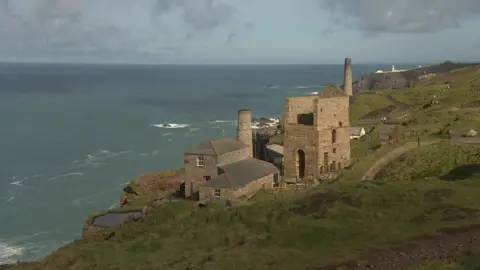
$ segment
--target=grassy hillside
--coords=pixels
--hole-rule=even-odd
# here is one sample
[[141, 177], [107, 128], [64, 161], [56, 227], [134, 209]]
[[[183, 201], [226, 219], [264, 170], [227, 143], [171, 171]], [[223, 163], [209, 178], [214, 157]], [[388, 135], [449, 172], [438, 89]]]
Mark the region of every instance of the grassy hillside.
[[[425, 79], [412, 88], [399, 91], [388, 90], [356, 94], [351, 109], [352, 119], [358, 119], [371, 112], [399, 102], [409, 104], [408, 113], [387, 123], [375, 121], [363, 125], [370, 134], [352, 143], [353, 165], [335, 181], [325, 181], [315, 187], [271, 192], [261, 192], [249, 201], [229, 209], [213, 204], [199, 209], [194, 202], [188, 201], [159, 205], [154, 204], [143, 222], [131, 223], [105, 230], [86, 239], [74, 241], [38, 263], [10, 265], [8, 269], [221, 269], [332, 269], [325, 267], [343, 262], [347, 269], [366, 269], [354, 265], [370, 265], [372, 269], [395, 269], [399, 266], [416, 267], [420, 269], [475, 269], [467, 267], [480, 266], [475, 245], [480, 245], [477, 241], [465, 242], [458, 250], [449, 244], [462, 240], [465, 234], [480, 235], [480, 229], [474, 227], [461, 229], [461, 236], [452, 230], [440, 231], [445, 228], [459, 228], [480, 223], [480, 168], [476, 165], [480, 160], [480, 151], [474, 146], [452, 144], [446, 138], [448, 133], [459, 134], [469, 129], [480, 127], [480, 119], [477, 112], [477, 85], [480, 81], [480, 74], [476, 68], [469, 68]], [[442, 143], [417, 148], [399, 157], [380, 171], [375, 180], [367, 182], [359, 181], [369, 168], [388, 153], [408, 142], [415, 142], [420, 140], [445, 139]], [[425, 243], [435, 242], [449, 236], [447, 244], [437, 246]], [[450, 263], [443, 262], [442, 253], [448, 254]], [[415, 246], [422, 246], [422, 252], [416, 252]], [[438, 102], [432, 105], [433, 94]]]
[[21, 269], [228, 269], [233, 265], [238, 269], [304, 269], [356, 258], [371, 248], [385, 248], [414, 236], [433, 234], [440, 228], [464, 225], [479, 222], [480, 199], [477, 195], [480, 191], [480, 182], [471, 179], [460, 184], [445, 181], [421, 179], [417, 181], [388, 181], [382, 180], [360, 183], [336, 183], [324, 184], [314, 189], [284, 194], [260, 194], [256, 203], [227, 210], [219, 207], [196, 208], [188, 202], [173, 204], [157, 209], [142, 223], [131, 223], [104, 232], [93, 239], [77, 241], [61, 249], [44, 260], [43, 265], [22, 266]]

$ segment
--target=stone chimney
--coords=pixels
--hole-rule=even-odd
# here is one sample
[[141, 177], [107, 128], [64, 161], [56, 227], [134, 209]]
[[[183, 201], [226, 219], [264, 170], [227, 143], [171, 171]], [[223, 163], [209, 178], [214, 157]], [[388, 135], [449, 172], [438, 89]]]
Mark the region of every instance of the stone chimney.
[[351, 96], [353, 95], [352, 77], [351, 58], [345, 58], [344, 73], [344, 90], [347, 95]]
[[238, 111], [237, 135], [237, 140], [238, 140], [248, 146], [249, 146], [249, 156], [253, 158], [253, 151], [252, 130], [252, 111], [248, 109], [243, 109]]

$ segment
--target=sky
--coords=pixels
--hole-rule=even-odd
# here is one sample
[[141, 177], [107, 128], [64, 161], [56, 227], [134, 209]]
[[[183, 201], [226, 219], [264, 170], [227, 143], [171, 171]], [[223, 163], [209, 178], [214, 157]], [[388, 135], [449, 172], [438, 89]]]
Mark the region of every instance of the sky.
[[27, 62], [86, 62], [184, 64], [342, 64], [345, 57], [352, 57], [354, 63], [430, 63], [448, 60], [455, 61], [480, 61], [480, 0], [215, 0], [0, 0], [0, 61]]

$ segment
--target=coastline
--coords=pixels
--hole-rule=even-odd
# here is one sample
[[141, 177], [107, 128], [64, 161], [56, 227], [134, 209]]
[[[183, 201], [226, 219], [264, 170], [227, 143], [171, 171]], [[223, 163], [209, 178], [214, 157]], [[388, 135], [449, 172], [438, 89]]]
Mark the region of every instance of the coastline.
[[[253, 119], [254, 122], [258, 122], [254, 125], [251, 125], [253, 129], [262, 134], [271, 135], [275, 135], [277, 129], [273, 127], [272, 122], [265, 120], [261, 119], [272, 119], [265, 117], [261, 117], [257, 119]], [[165, 172], [169, 172], [170, 170], [161, 171], [154, 173], [148, 174], [150, 173], [143, 173], [136, 177], [131, 180], [127, 186], [136, 185], [135, 180], [140, 177], [147, 175], [163, 174]], [[143, 210], [143, 206], [139, 206], [140, 200], [137, 200], [138, 205], [134, 203], [132, 203], [136, 205], [134, 209], [132, 205], [127, 205], [121, 210], [126, 212], [136, 210]], [[105, 214], [105, 212], [110, 210], [103, 210], [102, 212], [98, 212], [90, 214], [85, 222], [87, 225], [87, 221], [92, 219], [92, 216], [99, 216]], [[169, 194], [165, 195], [155, 195], [151, 198], [157, 198], [163, 197], [159, 200], [155, 200], [157, 206], [159, 201], [166, 201], [162, 198], [168, 198]], [[119, 209], [112, 209], [111, 208], [112, 212], [119, 211]], [[135, 196], [128, 194], [132, 199], [135, 199]], [[2, 269], [4, 265], [0, 265], [0, 269]], [[166, 189], [171, 190], [167, 185]], [[174, 169], [174, 171], [180, 170], [182, 169]], [[261, 125], [263, 120], [265, 123]], [[138, 192], [134, 187], [134, 189], [138, 194]], [[179, 149], [180, 152], [184, 149]], [[179, 172], [176, 172], [174, 175]], [[173, 176], [169, 175], [168, 177]]]

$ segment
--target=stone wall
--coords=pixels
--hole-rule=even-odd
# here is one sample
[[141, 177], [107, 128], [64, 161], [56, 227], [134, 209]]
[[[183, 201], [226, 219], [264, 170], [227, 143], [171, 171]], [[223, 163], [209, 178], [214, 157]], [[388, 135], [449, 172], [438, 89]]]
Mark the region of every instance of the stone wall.
[[[287, 99], [285, 116], [286, 120], [285, 127], [284, 152], [284, 168], [286, 177], [300, 177], [299, 172], [300, 158], [299, 151], [305, 152], [305, 172], [304, 174], [306, 178], [321, 178], [333, 171], [337, 171], [349, 165], [351, 156], [350, 153], [350, 130], [349, 107], [349, 96], [339, 96], [328, 98], [313, 97], [299, 97]], [[313, 125], [297, 124], [297, 115], [313, 113]]]
[[267, 176], [251, 182], [247, 185], [241, 188], [234, 189], [226, 188], [220, 188], [220, 197], [215, 199], [214, 195], [214, 187], [199, 187], [199, 197], [200, 201], [208, 201], [211, 199], [232, 200], [238, 198], [242, 196], [247, 196], [255, 193], [263, 189], [274, 189], [274, 174]]
[[246, 158], [251, 157], [250, 155], [252, 151], [247, 147], [246, 148], [235, 151], [230, 152], [222, 155], [217, 156], [217, 166], [228, 164], [232, 163], [237, 162]]
[[329, 129], [338, 127], [343, 126], [349, 126], [349, 96], [344, 96], [346, 97], [319, 98], [317, 102], [316, 115], [317, 113], [316, 122], [317, 129]]
[[317, 97], [313, 96], [306, 96], [304, 97], [299, 97], [287, 98], [284, 119], [285, 124], [290, 123], [297, 123], [297, 116], [298, 114], [302, 114], [313, 113], [314, 109], [314, 103]]
[[217, 168], [217, 160], [216, 156], [212, 155], [203, 155], [204, 158], [204, 166], [202, 167], [197, 166], [197, 157], [202, 155], [184, 154], [185, 180], [185, 197], [189, 197], [196, 194], [198, 191], [199, 186], [205, 183], [204, 176], [209, 176], [212, 178], [218, 175]]
[[287, 123], [285, 127], [284, 154], [284, 171], [286, 177], [299, 177], [299, 173], [297, 169], [299, 163], [298, 156], [299, 149], [305, 153], [305, 175], [308, 177], [314, 177], [317, 170], [317, 140], [316, 131], [313, 126], [307, 126], [299, 124], [295, 124]]

